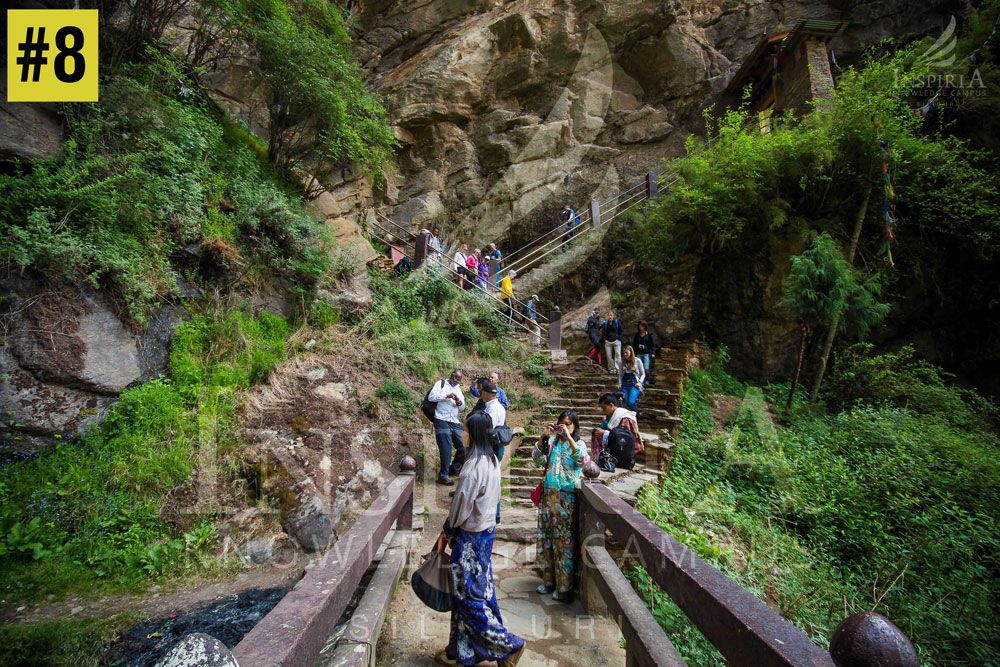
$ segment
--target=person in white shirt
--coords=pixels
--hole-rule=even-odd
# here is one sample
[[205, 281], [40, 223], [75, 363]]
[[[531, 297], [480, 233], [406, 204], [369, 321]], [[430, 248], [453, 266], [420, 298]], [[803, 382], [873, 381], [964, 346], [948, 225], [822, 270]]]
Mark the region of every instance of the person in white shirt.
[[[498, 387], [490, 380], [486, 380], [482, 382], [480, 392], [484, 405], [483, 411], [490, 416], [494, 427], [506, 425], [506, 410], [498, 398]], [[505, 447], [501, 446], [496, 449], [496, 455], [498, 460], [502, 461], [505, 451]], [[500, 523], [500, 504], [498, 500], [496, 507], [496, 523]]]
[[458, 284], [460, 289], [465, 289], [466, 285], [467, 270], [466, 266], [468, 257], [468, 245], [463, 243], [453, 256], [454, 270], [458, 275]]
[[448, 380], [439, 380], [429, 392], [428, 400], [437, 403], [434, 422], [436, 440], [440, 456], [440, 467], [437, 483], [448, 486], [455, 484], [449, 479], [449, 475], [457, 475], [458, 469], [453, 465], [452, 450], [454, 446], [456, 461], [464, 461], [463, 429], [460, 414], [465, 409], [465, 401], [461, 386], [462, 370], [454, 369]]
[[492, 447], [493, 423], [485, 411], [475, 411], [468, 417], [469, 457], [461, 471], [448, 516], [435, 548], [442, 554], [449, 541], [451, 546], [452, 618], [448, 646], [436, 653], [435, 660], [440, 665], [475, 664], [482, 662], [494, 662], [500, 667], [515, 667], [524, 652], [524, 640], [510, 632], [504, 625], [494, 590], [492, 556], [495, 531], [494, 508], [500, 501], [500, 465]]
[[433, 269], [438, 272], [441, 272], [442, 262], [443, 246], [440, 237], [440, 228], [436, 226], [432, 229], [428, 243], [429, 260]]

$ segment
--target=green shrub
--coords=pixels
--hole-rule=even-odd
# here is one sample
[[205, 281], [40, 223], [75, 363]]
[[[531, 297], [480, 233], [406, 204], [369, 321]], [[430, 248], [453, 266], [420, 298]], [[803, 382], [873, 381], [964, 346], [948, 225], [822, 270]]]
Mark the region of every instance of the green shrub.
[[419, 407], [419, 402], [416, 395], [395, 376], [380, 384], [376, 391], [376, 396], [386, 401], [395, 414], [401, 417], [407, 417], [416, 414]]
[[319, 329], [325, 329], [340, 322], [341, 318], [340, 312], [335, 308], [324, 301], [314, 300], [310, 305], [307, 320], [310, 325]]
[[[668, 482], [640, 493], [639, 510], [695, 552], [767, 602], [822, 646], [845, 614], [870, 609], [878, 598], [878, 609], [905, 630], [917, 646], [924, 664], [992, 664], [1000, 660], [1000, 626], [991, 608], [1000, 594], [1000, 528], [995, 517], [1000, 516], [1000, 440], [983, 426], [961, 426], [940, 413], [928, 414], [898, 407], [880, 397], [834, 415], [817, 410], [801, 415], [784, 429], [774, 428], [763, 392], [727, 379], [713, 363], [705, 369], [691, 372], [682, 399], [683, 425]], [[690, 665], [721, 665], [719, 655], [640, 570], [629, 575]], [[721, 386], [736, 390], [743, 403], [723, 427], [712, 419], [712, 399]], [[890, 398], [897, 394], [895, 381], [884, 385]], [[920, 377], [934, 369], [921, 363]]]
[[[204, 557], [212, 539], [212, 523], [202, 522], [182, 534], [161, 516], [160, 507], [173, 491], [191, 482], [198, 453], [208, 448], [223, 455], [235, 444], [236, 392], [264, 379], [284, 357], [289, 326], [281, 319], [265, 313], [256, 318], [238, 311], [218, 310], [193, 318], [178, 328], [169, 364], [173, 379], [156, 379], [123, 392], [104, 420], [74, 442], [62, 442], [33, 459], [8, 464], [0, 491], [0, 535], [6, 536], [8, 554], [0, 556], [0, 577], [4, 594], [22, 596], [49, 592], [61, 594], [105, 580], [112, 586], [133, 586], [155, 577], [201, 568], [210, 562]], [[24, 548], [30, 549], [37, 559], [24, 564]]]
[[168, 58], [156, 57], [148, 64], [128, 66], [107, 81], [101, 89], [101, 104], [67, 106], [69, 139], [57, 157], [34, 161], [31, 166], [0, 177], [0, 262], [22, 269], [29, 268], [50, 280], [81, 279], [96, 287], [107, 287], [122, 300], [128, 313], [141, 324], [164, 297], [175, 296], [181, 274], [175, 258], [181, 248], [202, 242], [202, 252], [216, 263], [290, 277], [299, 287], [310, 288], [329, 275], [332, 240], [321, 224], [308, 215], [298, 194], [285, 188], [259, 161], [246, 133], [238, 131], [235, 123], [225, 122], [189, 81], [177, 78], [178, 69]]
[[917, 357], [912, 346], [905, 346], [896, 352], [874, 355], [870, 344], [859, 344], [846, 349], [838, 355], [824, 397], [829, 405], [838, 410], [847, 409], [856, 404], [876, 406], [891, 405], [912, 410], [919, 413], [937, 415], [958, 425], [986, 428], [996, 418], [997, 410], [993, 404], [973, 393], [961, 391], [946, 384], [947, 377], [939, 368]]

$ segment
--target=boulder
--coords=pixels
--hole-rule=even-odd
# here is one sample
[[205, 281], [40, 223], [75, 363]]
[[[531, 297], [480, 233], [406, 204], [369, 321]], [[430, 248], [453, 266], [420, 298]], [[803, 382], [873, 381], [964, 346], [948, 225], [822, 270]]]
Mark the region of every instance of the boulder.
[[333, 522], [322, 501], [318, 496], [314, 495], [307, 498], [286, 516], [283, 523], [285, 531], [307, 552], [316, 552], [325, 550], [334, 536], [334, 529]]
[[14, 306], [10, 312], [11, 335], [9, 340], [10, 350], [22, 368], [29, 371], [39, 380], [113, 396], [142, 376], [136, 336], [129, 331], [113, 311], [105, 297], [87, 288], [58, 287], [49, 289], [26, 285], [25, 289], [14, 294]]
[[47, 105], [32, 103], [19, 103], [7, 102], [7, 70], [3, 67], [0, 71], [0, 161], [23, 160], [32, 160], [54, 156], [61, 147], [64, 139], [62, 125], [56, 112]]
[[200, 633], [194, 633], [183, 638], [160, 660], [156, 663], [156, 667], [240, 667], [229, 649], [220, 641], [206, 634]]
[[[8, 427], [11, 433], [3, 438], [19, 450], [32, 448], [16, 446], [20, 438], [13, 434], [15, 430], [30, 435], [51, 437], [57, 435], [67, 437], [75, 435], [84, 429], [87, 424], [97, 420], [113, 399], [108, 396], [39, 381], [30, 373], [21, 368], [6, 348], [0, 348], [0, 421], [14, 426]], [[34, 442], [29, 439], [26, 443]]]

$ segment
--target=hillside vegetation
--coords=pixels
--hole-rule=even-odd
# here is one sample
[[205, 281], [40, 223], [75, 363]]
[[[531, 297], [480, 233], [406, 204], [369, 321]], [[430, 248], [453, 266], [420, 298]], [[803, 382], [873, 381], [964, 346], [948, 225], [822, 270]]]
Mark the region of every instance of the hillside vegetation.
[[[838, 359], [826, 396], [827, 405], [808, 405], [797, 398], [792, 419], [780, 427], [773, 417], [783, 408], [787, 385], [757, 387], [741, 383], [722, 371], [723, 354], [705, 369], [692, 371], [682, 402], [683, 428], [669, 479], [659, 488], [646, 488], [639, 505], [642, 512], [825, 646], [837, 624], [853, 612], [876, 609], [902, 628], [917, 646], [924, 664], [993, 664], [1000, 660], [1000, 627], [995, 603], [1000, 599], [1000, 498], [1000, 438], [996, 436], [997, 409], [982, 399], [944, 385], [939, 370], [912, 358], [912, 351], [873, 357], [854, 350]], [[724, 665], [724, 660], [641, 570], [633, 578], [663, 626], [691, 665]]]

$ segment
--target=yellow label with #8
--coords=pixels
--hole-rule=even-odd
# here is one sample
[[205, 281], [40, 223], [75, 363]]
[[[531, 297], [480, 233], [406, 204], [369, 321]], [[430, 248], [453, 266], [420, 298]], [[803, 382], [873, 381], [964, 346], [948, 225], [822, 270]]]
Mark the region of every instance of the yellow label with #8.
[[98, 100], [98, 9], [71, 10], [7, 10], [7, 102], [94, 102]]

